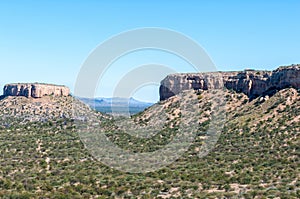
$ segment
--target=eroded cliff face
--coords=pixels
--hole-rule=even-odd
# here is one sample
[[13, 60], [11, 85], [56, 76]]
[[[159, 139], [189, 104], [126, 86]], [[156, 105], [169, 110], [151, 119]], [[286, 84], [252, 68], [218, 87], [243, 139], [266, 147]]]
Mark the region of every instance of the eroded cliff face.
[[27, 97], [40, 98], [44, 96], [51, 96], [49, 95], [58, 96], [67, 96], [70, 94], [70, 90], [66, 86], [62, 86], [49, 84], [45, 84], [33, 83], [34, 84], [26, 83], [20, 83], [16, 84], [8, 84], [4, 86], [3, 93], [4, 96], [23, 96]]
[[170, 97], [178, 94], [182, 91], [192, 89], [196, 90], [200, 89], [204, 90], [225, 88], [230, 89], [246, 94], [250, 98], [254, 98], [261, 95], [267, 94], [271, 94], [281, 89], [288, 87], [292, 87], [298, 89], [300, 88], [300, 65], [291, 65], [293, 66], [280, 67], [273, 71], [265, 71], [247, 70], [240, 72], [222, 72], [200, 73], [180, 74], [176, 74], [168, 75], [165, 79], [161, 81], [160, 92], [160, 100], [164, 100]]

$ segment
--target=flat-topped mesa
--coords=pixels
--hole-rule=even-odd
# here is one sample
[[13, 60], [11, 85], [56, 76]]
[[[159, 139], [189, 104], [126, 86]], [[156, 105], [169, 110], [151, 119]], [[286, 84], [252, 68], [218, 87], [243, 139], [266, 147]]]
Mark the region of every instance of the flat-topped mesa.
[[4, 86], [3, 93], [4, 96], [22, 96], [27, 97], [40, 98], [44, 96], [51, 96], [49, 95], [56, 96], [67, 96], [71, 93], [68, 87], [64, 86], [50, 84], [34, 83], [17, 83], [15, 84], [8, 84]]
[[160, 100], [164, 100], [168, 98], [178, 94], [182, 91], [192, 89], [196, 90], [200, 89], [204, 90], [213, 89], [219, 89], [224, 87], [228, 89], [231, 89], [237, 92], [241, 92], [245, 94], [250, 98], [254, 98], [261, 95], [266, 94], [273, 93], [281, 89], [289, 87], [300, 88], [300, 65], [293, 65], [289, 66], [280, 67], [273, 71], [266, 71], [248, 70], [232, 72], [218, 72], [198, 73], [176, 74], [168, 75], [165, 79], [161, 81], [160, 92]]

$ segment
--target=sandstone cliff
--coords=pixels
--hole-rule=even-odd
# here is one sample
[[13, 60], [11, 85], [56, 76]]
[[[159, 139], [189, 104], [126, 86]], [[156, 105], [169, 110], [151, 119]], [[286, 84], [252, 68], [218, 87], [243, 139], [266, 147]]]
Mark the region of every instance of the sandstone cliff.
[[50, 84], [46, 84], [34, 83], [33, 84], [29, 83], [18, 83], [16, 84], [8, 84], [4, 86], [3, 93], [4, 96], [23, 96], [27, 97], [40, 98], [44, 96], [51, 96], [49, 95], [58, 96], [67, 96], [71, 93], [68, 87]]
[[204, 90], [225, 88], [234, 90], [237, 92], [241, 92], [245, 94], [250, 98], [254, 98], [261, 95], [266, 94], [272, 94], [281, 89], [288, 87], [292, 87], [298, 89], [300, 88], [300, 65], [293, 65], [289, 66], [281, 67], [273, 71], [267, 71], [247, 70], [240, 72], [222, 72], [200, 73], [175, 74], [169, 75], [163, 80], [161, 82], [160, 91], [160, 100], [164, 100], [170, 97], [178, 94], [184, 90], [194, 89], [196, 90], [200, 89]]

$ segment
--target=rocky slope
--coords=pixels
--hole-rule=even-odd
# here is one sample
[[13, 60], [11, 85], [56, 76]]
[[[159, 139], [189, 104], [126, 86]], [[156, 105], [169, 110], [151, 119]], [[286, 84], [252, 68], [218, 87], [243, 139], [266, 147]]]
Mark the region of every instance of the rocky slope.
[[[128, 173], [115, 170], [94, 159], [85, 148], [72, 121], [60, 120], [54, 123], [52, 119], [47, 122], [32, 122], [28, 121], [21, 125], [17, 123], [10, 126], [0, 126], [0, 167], [0, 198], [7, 198], [287, 198], [296, 199], [300, 197], [299, 147], [300, 117], [300, 92], [293, 88], [287, 88], [279, 91], [268, 98], [257, 98], [250, 101], [246, 94], [224, 89], [223, 94], [226, 117], [225, 125], [215, 146], [205, 157], [199, 158], [199, 151], [210, 135], [206, 132], [214, 111], [212, 100], [213, 91], [207, 90], [198, 92], [193, 90], [183, 91], [184, 95], [177, 95], [152, 106], [145, 111], [132, 117], [133, 124], [140, 125], [142, 129], [151, 131], [153, 127], [161, 126], [162, 130], [154, 133], [148, 139], [129, 135], [126, 130], [118, 128], [119, 121], [108, 120], [102, 124], [109, 139], [123, 149], [137, 153], [154, 151], [160, 149], [177, 135], [181, 133], [189, 132], [189, 128], [180, 131], [180, 123], [193, 120], [197, 122], [198, 133], [189, 149], [177, 160], [171, 164], [156, 171], [145, 173]], [[21, 97], [9, 97], [1, 101], [8, 103], [18, 100], [32, 100], [23, 102], [31, 110], [35, 100], [47, 100]], [[193, 118], [185, 117], [186, 109], [195, 109]], [[68, 98], [59, 99], [53, 109], [56, 105], [69, 103]], [[17, 106], [2, 103], [1, 107], [11, 107], [14, 111]], [[92, 124], [88, 130], [93, 129]], [[54, 99], [46, 99], [53, 102]]]
[[[43, 93], [42, 97], [29, 97], [23, 96], [24, 92], [16, 93], [14, 89], [10, 90], [15, 94], [19, 96], [8, 96], [2, 95], [0, 98], [0, 127], [10, 127], [16, 125], [26, 125], [27, 123], [38, 122], [43, 123], [60, 120], [63, 121], [88, 121], [92, 122], [94, 121], [98, 121], [102, 118], [107, 117], [100, 113], [93, 110], [86, 104], [77, 99], [70, 95], [64, 96], [66, 93], [67, 95], [69, 89], [66, 87], [55, 87], [56, 90], [63, 89], [63, 96], [58, 96], [52, 93], [51, 89], [45, 90], [45, 88], [51, 88], [51, 86], [44, 85], [43, 90], [40, 92]], [[45, 95], [45, 93], [51, 93], [51, 95]], [[5, 91], [9, 86], [5, 86]], [[25, 85], [32, 85], [30, 84], [22, 84]], [[25, 91], [20, 89], [19, 91]], [[35, 94], [30, 96], [36, 96]], [[7, 91], [11, 89], [6, 90]]]
[[[95, 122], [99, 123], [101, 130], [108, 138], [122, 149], [136, 153], [152, 152], [163, 148], [179, 135], [186, 134], [190, 135], [191, 130], [196, 130], [196, 136], [187, 150], [174, 162], [158, 170], [145, 173], [131, 173], [115, 170], [95, 159], [85, 147], [78, 133], [78, 125], [74, 125], [74, 119], [81, 120], [71, 116], [74, 104], [72, 96], [60, 97], [48, 96], [40, 98], [32, 98], [9, 96], [0, 100], [0, 120], [6, 123], [0, 126], [0, 198], [7, 198], [258, 198], [287, 198], [296, 199], [300, 198], [299, 146], [300, 142], [300, 91], [297, 86], [299, 74], [291, 69], [282, 68], [277, 71], [255, 74], [261, 79], [265, 73], [270, 75], [269, 81], [279, 82], [278, 91], [269, 96], [262, 96], [250, 100], [251, 95], [245, 91], [234, 89], [220, 89], [221, 93], [216, 92], [208, 83], [204, 90], [192, 88], [179, 93], [150, 107], [143, 112], [126, 119], [132, 121], [128, 126], [122, 123], [125, 119], [119, 118], [113, 119], [94, 112], [78, 101], [74, 101], [80, 116], [95, 116], [88, 126], [89, 132], [99, 127]], [[221, 131], [216, 141], [208, 139], [213, 135], [208, 130], [213, 121], [218, 120], [219, 113], [223, 113]], [[199, 156], [206, 143], [215, 143], [206, 156]], [[162, 154], [162, 160], [154, 159], [154, 163], [165, 161]], [[213, 79], [215, 85], [220, 84], [219, 80]], [[129, 130], [138, 135], [129, 134]], [[238, 72], [230, 73], [239, 76]], [[45, 117], [47, 122], [40, 120]], [[296, 88], [282, 88], [291, 86]], [[150, 134], [143, 135], [144, 131]], [[241, 82], [239, 87], [245, 85]], [[88, 122], [90, 118], [83, 119]], [[135, 131], [141, 128], [141, 132]], [[291, 79], [286, 83], [287, 78]]]
[[58, 96], [67, 96], [71, 93], [68, 87], [50, 84], [32, 83], [18, 83], [16, 84], [8, 84], [4, 86], [3, 93], [4, 96], [22, 96], [27, 97], [40, 98], [44, 96], [51, 96], [49, 95]]
[[[208, 155], [203, 158], [196, 157], [204, 142], [209, 138], [209, 134], [205, 132], [213, 119], [213, 109], [211, 105], [211, 98], [208, 90], [199, 92], [191, 90], [185, 91], [190, 94], [182, 98], [177, 95], [160, 102], [167, 114], [167, 123], [175, 132], [177, 122], [181, 119], [184, 112], [183, 107], [187, 101], [189, 105], [195, 105], [200, 108], [195, 110], [196, 118], [199, 122], [199, 133], [186, 156], [164, 170], [165, 177], [161, 178], [163, 182], [170, 185], [166, 192], [160, 192], [159, 196], [163, 198], [183, 197], [192, 198], [294, 198], [300, 197], [300, 186], [299, 182], [300, 174], [298, 165], [300, 164], [299, 154], [300, 134], [300, 92], [293, 88], [286, 88], [277, 92], [269, 98], [260, 97], [249, 101], [249, 97], [243, 93], [238, 93], [233, 90], [224, 90], [222, 95], [225, 99], [225, 105], [226, 116], [223, 129], [217, 143]], [[153, 106], [134, 118], [140, 123], [157, 126], [161, 120], [158, 116], [157, 107]], [[155, 143], [168, 143], [169, 141], [164, 141], [168, 135], [153, 136], [154, 142], [149, 141], [132, 142], [138, 145], [130, 145], [127, 149], [142, 150], [147, 147], [155, 147]], [[188, 183], [195, 182], [195, 189], [183, 191], [181, 185], [176, 184], [183, 178]], [[182, 178], [182, 174], [189, 177]], [[199, 99], [196, 103], [193, 99]], [[116, 140], [121, 140], [119, 136]], [[125, 145], [126, 139], [122, 144]], [[167, 177], [169, 175], [174, 177]]]
[[167, 76], [164, 80], [161, 81], [160, 92], [160, 100], [164, 100], [179, 93], [184, 90], [193, 89], [197, 90], [200, 89], [204, 90], [211, 89], [217, 89], [225, 87], [225, 88], [235, 90], [233, 91], [244, 93], [251, 99], [261, 95], [270, 95], [274, 94], [278, 90], [289, 87], [292, 87], [298, 89], [300, 88], [300, 65], [290, 65], [292, 66], [280, 67], [273, 71], [266, 71], [246, 70], [242, 72], [220, 72], [206, 73], [184, 74], [175, 74]]

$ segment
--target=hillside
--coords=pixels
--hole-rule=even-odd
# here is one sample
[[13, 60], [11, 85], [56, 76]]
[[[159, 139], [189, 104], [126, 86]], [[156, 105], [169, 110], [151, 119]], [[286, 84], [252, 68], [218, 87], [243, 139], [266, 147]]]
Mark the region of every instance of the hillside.
[[[100, 118], [103, 116], [101, 113], [93, 111], [92, 109], [83, 103], [76, 99], [70, 96], [62, 96], [58, 97], [54, 96], [45, 96], [41, 98], [29, 98], [22, 96], [2, 96], [0, 102], [0, 126], [6, 127], [10, 127], [16, 125], [26, 125], [29, 123], [34, 122], [38, 123], [49, 122], [59, 120], [69, 120], [67, 121], [76, 120], [80, 120], [79, 115], [85, 113], [90, 116], [94, 118]], [[81, 107], [76, 109], [80, 112], [76, 114], [73, 113], [75, 107]]]
[[[150, 139], [135, 138], [125, 133], [113, 131], [116, 127], [111, 119], [101, 119], [107, 128], [106, 135], [113, 141], [123, 148], [134, 151], [152, 151], [158, 149], [172, 139], [172, 135], [176, 134], [176, 123], [181, 116], [176, 102], [180, 99], [183, 104], [192, 99], [204, 112], [199, 111], [200, 131], [194, 143], [184, 155], [172, 164], [159, 170], [146, 173], [136, 174], [125, 173], [110, 168], [95, 160], [84, 147], [77, 134], [76, 126], [72, 120], [57, 118], [48, 119], [52, 122], [29, 121], [0, 127], [1, 150], [0, 197], [13, 198], [37, 198], [41, 197], [52, 198], [166, 198], [174, 197], [193, 198], [299, 198], [300, 191], [299, 176], [299, 131], [300, 125], [299, 120], [300, 94], [294, 88], [289, 88], [280, 91], [269, 98], [258, 98], [249, 102], [248, 96], [233, 91], [225, 90], [224, 96], [226, 100], [226, 120], [224, 128], [214, 148], [207, 156], [199, 158], [198, 153], [199, 149], [203, 143], [211, 111], [210, 97], [206, 91], [200, 92], [188, 91], [186, 96], [181, 99], [176, 96], [152, 106], [142, 113], [133, 117], [133, 121], [146, 126], [158, 124], [159, 111], [162, 107], [170, 118], [162, 131]], [[23, 105], [29, 106], [25, 98], [6, 98], [0, 102], [2, 115], [9, 106], [4, 104], [18, 100], [24, 100]], [[49, 100], [55, 104], [64, 103], [63, 107], [70, 107], [70, 100], [55, 98]]]

